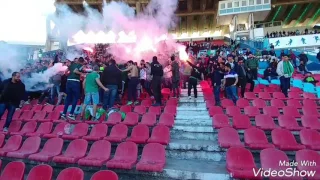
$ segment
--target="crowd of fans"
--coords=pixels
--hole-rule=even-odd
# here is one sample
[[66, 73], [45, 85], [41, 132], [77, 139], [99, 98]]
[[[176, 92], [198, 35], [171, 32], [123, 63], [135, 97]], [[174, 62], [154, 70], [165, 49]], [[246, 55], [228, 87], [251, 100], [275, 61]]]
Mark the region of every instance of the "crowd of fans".
[[274, 31], [270, 33], [268, 31], [265, 37], [266, 38], [276, 38], [281, 37], [294, 36], [303, 35], [316, 34], [320, 33], [317, 29], [312, 30], [306, 29], [305, 28], [304, 32], [300, 32], [299, 30], [293, 31]]

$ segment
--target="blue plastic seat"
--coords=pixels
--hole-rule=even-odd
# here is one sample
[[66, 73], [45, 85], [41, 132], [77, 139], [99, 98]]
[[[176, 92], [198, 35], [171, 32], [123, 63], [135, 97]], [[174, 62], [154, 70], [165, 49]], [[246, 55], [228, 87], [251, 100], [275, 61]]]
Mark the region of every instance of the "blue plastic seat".
[[271, 84], [266, 80], [262, 79], [258, 81], [261, 83], [259, 84], [267, 85]]
[[273, 84], [280, 85], [280, 80], [278, 79], [273, 79], [272, 81], [271, 79], [271, 84]]
[[292, 84], [294, 87], [303, 88], [303, 82], [300, 80], [296, 80], [294, 79], [292, 83]]
[[318, 92], [315, 90], [315, 86], [313, 84], [309, 83], [303, 83], [303, 91], [305, 92], [314, 93]]
[[320, 86], [317, 86], [316, 89], [317, 92], [320, 92]]

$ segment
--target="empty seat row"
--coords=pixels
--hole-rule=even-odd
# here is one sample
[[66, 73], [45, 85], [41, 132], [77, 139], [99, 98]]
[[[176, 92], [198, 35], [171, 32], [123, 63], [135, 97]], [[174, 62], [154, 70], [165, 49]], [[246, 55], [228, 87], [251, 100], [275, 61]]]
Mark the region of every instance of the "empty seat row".
[[[24, 179], [25, 171], [25, 165], [23, 162], [19, 162], [15, 161], [16, 162], [11, 162], [6, 165], [0, 177], [1, 180], [20, 180]], [[54, 171], [53, 172], [53, 168], [49, 165], [43, 164], [42, 165], [38, 165], [32, 168], [28, 174], [26, 180], [52, 180]], [[75, 167], [71, 167], [63, 170], [59, 173], [56, 179], [57, 180], [84, 180], [84, 172], [79, 168]], [[116, 173], [112, 171], [108, 170], [102, 170], [93, 174], [90, 180], [118, 180], [118, 177]], [[0, 163], [1, 165], [1, 160]]]
[[[285, 176], [281, 173], [273, 173], [272, 176], [269, 172], [269, 177], [264, 177], [261, 173], [257, 173], [259, 170], [254, 161], [253, 156], [250, 151], [242, 147], [233, 147], [228, 149], [226, 157], [226, 168], [233, 178], [240, 179], [259, 179], [263, 178], [282, 179], [300, 179], [304, 178], [311, 179], [320, 179], [320, 171], [318, 171], [320, 167], [320, 155], [316, 151], [310, 150], [300, 150], [296, 152], [295, 160], [298, 164], [297, 167], [292, 167], [287, 164], [282, 164], [278, 162], [291, 162], [287, 156], [283, 151], [273, 148], [269, 148], [265, 149], [260, 152], [260, 162], [262, 170], [269, 170], [276, 172], [282, 171], [287, 172], [293, 172], [293, 168], [297, 168], [298, 171], [306, 171], [310, 173], [292, 173], [292, 176]], [[315, 163], [311, 165], [303, 164], [306, 162]], [[292, 171], [288, 168], [292, 168]], [[298, 176], [300, 175], [305, 177]]]
[[64, 105], [55, 106], [53, 105], [40, 105], [38, 104], [33, 106], [30, 104], [26, 104], [28, 105], [24, 105], [21, 109], [21, 111], [25, 112], [26, 111], [31, 111], [38, 112], [43, 111], [48, 112], [52, 112], [54, 111], [59, 112], [63, 111]]
[[[133, 112], [135, 112], [139, 114], [140, 115], [142, 115], [148, 112], [155, 113], [153, 114], [160, 115], [161, 113], [161, 107], [154, 107], [152, 106], [148, 108], [148, 107], [141, 105], [139, 106], [135, 106], [133, 110]], [[177, 111], [177, 105], [166, 105], [163, 112], [166, 113], [176, 115]], [[120, 109], [120, 111], [127, 113], [132, 112], [132, 107], [127, 105], [126, 106], [122, 106]]]
[[[177, 106], [178, 104], [178, 99], [170, 99], [166, 101], [166, 106]], [[151, 100], [142, 100], [141, 102], [141, 106], [147, 107], [151, 107], [153, 103], [153, 101]]]
[[259, 98], [261, 99], [270, 100], [274, 98], [277, 99], [312, 99], [317, 99], [317, 97], [312, 93], [302, 92], [304, 93], [298, 92], [294, 92], [290, 91], [288, 94], [288, 98], [285, 97], [283, 93], [279, 92], [273, 92], [271, 97], [271, 93], [267, 92], [259, 92], [257, 97], [255, 92], [245, 92], [244, 97], [245, 98], [250, 100]]

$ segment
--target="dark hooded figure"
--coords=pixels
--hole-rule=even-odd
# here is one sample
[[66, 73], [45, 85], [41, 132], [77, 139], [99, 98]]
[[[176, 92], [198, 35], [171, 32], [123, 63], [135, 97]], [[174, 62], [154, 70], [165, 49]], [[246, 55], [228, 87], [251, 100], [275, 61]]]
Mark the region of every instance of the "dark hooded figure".
[[153, 76], [152, 81], [152, 88], [156, 102], [153, 106], [161, 106], [162, 102], [161, 101], [161, 83], [163, 75], [163, 69], [162, 65], [158, 62], [157, 57], [158, 56], [154, 56], [152, 60], [151, 67], [151, 75]]

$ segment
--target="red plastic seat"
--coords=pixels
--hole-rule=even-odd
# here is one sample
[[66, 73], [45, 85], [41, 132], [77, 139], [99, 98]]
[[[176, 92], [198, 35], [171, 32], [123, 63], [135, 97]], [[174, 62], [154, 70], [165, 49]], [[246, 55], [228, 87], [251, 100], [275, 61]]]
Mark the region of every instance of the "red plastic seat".
[[310, 129], [320, 130], [320, 123], [318, 119], [318, 116], [312, 115], [303, 115], [301, 118], [301, 122], [303, 127]]
[[167, 126], [159, 125], [157, 126], [155, 126], [152, 131], [151, 137], [149, 138], [147, 142], [150, 143], [159, 143], [164, 145], [168, 145], [170, 140], [170, 131], [168, 127]]
[[285, 115], [280, 115], [278, 118], [278, 122], [280, 127], [290, 130], [294, 131], [298, 131], [304, 128], [302, 127], [300, 127], [298, 123], [294, 117], [293, 116]]
[[38, 122], [42, 122], [55, 121], [59, 120], [60, 116], [60, 112], [56, 111], [52, 111], [54, 112], [49, 112], [47, 116], [48, 117], [46, 117], [42, 119], [38, 119]]
[[320, 115], [317, 108], [315, 107], [305, 107], [305, 105], [302, 109], [303, 116], [304, 115], [309, 115], [318, 116], [319, 118]]
[[293, 106], [297, 108], [302, 108], [302, 103], [301, 105], [300, 100], [294, 99], [288, 99], [287, 102], [288, 107], [289, 106]]
[[11, 152], [8, 152], [6, 156], [8, 157], [19, 158], [25, 158], [31, 154], [37, 153], [38, 152], [40, 147], [41, 139], [40, 137], [34, 136], [35, 137], [30, 137], [26, 139], [19, 150]]
[[230, 148], [229, 148], [226, 154], [226, 168], [228, 172], [232, 175], [232, 178], [239, 179], [254, 179], [258, 178], [254, 175], [254, 173], [253, 169], [255, 169], [257, 173], [258, 169], [255, 164], [253, 156], [250, 151], [242, 147], [232, 147]]
[[226, 114], [229, 116], [236, 116], [241, 115], [241, 111], [239, 107], [235, 106], [228, 106], [226, 109]]
[[159, 119], [159, 123], [157, 124], [162, 125], [164, 125], [169, 127], [173, 127], [174, 123], [174, 115], [166, 113], [162, 113]]
[[[8, 112], [7, 110], [6, 110], [1, 118], [1, 120], [6, 120]], [[19, 112], [21, 112], [20, 110]]]
[[36, 106], [35, 104], [31, 110], [32, 111], [37, 112], [42, 111], [43, 105], [37, 104]]
[[45, 105], [43, 109], [41, 110], [44, 112], [53, 112], [54, 106], [55, 105]]
[[13, 114], [12, 120], [19, 120], [21, 115], [22, 115], [22, 111], [18, 110], [17, 109], [14, 113], [14, 116]]
[[210, 107], [209, 110], [209, 114], [211, 117], [217, 114], [224, 114], [224, 113], [221, 107], [217, 106], [212, 106], [214, 107]]
[[299, 100], [303, 99], [300, 94], [302, 93], [299, 92], [292, 91], [288, 92], [288, 97], [291, 99], [301, 99]]
[[271, 116], [272, 117], [276, 117], [280, 116], [280, 113], [278, 108], [273, 106], [268, 106], [263, 108], [263, 113]]
[[93, 174], [90, 180], [118, 180], [118, 176], [115, 172], [108, 170], [101, 170]]
[[85, 156], [87, 150], [88, 142], [85, 140], [81, 139], [77, 139], [72, 141], [71, 141], [66, 150], [62, 155], [56, 156], [52, 159], [54, 161], [52, 162], [61, 163], [71, 164], [75, 163], [81, 158]]
[[250, 117], [253, 117], [260, 114], [260, 110], [256, 107], [252, 106], [248, 106], [244, 108], [244, 113]]
[[25, 124], [24, 125], [20, 131], [16, 132], [12, 132], [9, 134], [14, 135], [22, 135], [22, 136], [26, 134], [27, 133], [32, 133], [36, 130], [37, 124], [35, 121], [31, 121], [33, 122], [28, 122]]
[[[0, 134], [0, 149], [2, 147], [5, 141], [5, 135], [4, 134]], [[1, 167], [1, 162], [0, 164], [0, 169]]]
[[0, 180], [23, 180], [24, 178], [25, 168], [25, 164], [23, 162], [13, 161], [15, 162], [10, 162], [7, 164], [2, 172], [1, 177], [0, 175]]
[[65, 130], [64, 130], [66, 125], [68, 125], [68, 123], [64, 122], [57, 124], [54, 130], [53, 131], [53, 132], [46, 134], [43, 135], [44, 138], [50, 138], [59, 137], [61, 135], [65, 134]]
[[221, 106], [224, 108], [226, 108], [230, 106], [235, 106], [234, 102], [232, 100], [228, 99], [225, 99], [221, 100]]
[[145, 106], [137, 106], [135, 107], [133, 112], [138, 113], [140, 115], [141, 115], [145, 114], [147, 109], [146, 108]]
[[33, 114], [34, 116], [34, 111], [27, 111], [23, 112], [19, 118], [20, 119], [13, 119], [15, 120], [19, 120], [28, 121], [32, 120]]
[[36, 112], [33, 116], [32, 118], [28, 119], [24, 119], [22, 120], [29, 121], [36, 121], [45, 119], [46, 113], [48, 112], [44, 111], [39, 111], [41, 112]]
[[272, 98], [270, 93], [268, 92], [260, 92], [258, 95], [259, 98], [266, 100], [271, 100]]
[[316, 100], [310, 99], [303, 99], [302, 103], [304, 107], [317, 107], [318, 109], [318, 106], [316, 102]]
[[289, 105], [291, 106], [287, 106], [283, 108], [283, 114], [286, 115], [292, 116], [295, 117], [299, 117], [297, 118], [301, 117], [301, 115], [296, 107]]
[[28, 180], [52, 180], [53, 170], [53, 169], [50, 165], [42, 164], [43, 165], [38, 165], [32, 168], [29, 173], [27, 179]]
[[149, 113], [144, 114], [142, 117], [142, 119], [140, 123], [138, 124], [143, 124], [149, 126], [154, 126], [156, 123], [156, 114], [150, 113], [150, 109], [149, 112]]
[[122, 118], [121, 114], [117, 112], [110, 114], [106, 122], [106, 124], [111, 125], [115, 125], [121, 122]]
[[81, 137], [86, 140], [95, 141], [103, 139], [107, 134], [108, 130], [108, 126], [105, 124], [96, 124], [98, 125], [94, 125], [94, 126], [91, 130], [90, 134], [86, 136]]
[[74, 167], [71, 167], [67, 168], [61, 171], [57, 177], [57, 179], [55, 180], [84, 180], [84, 173], [80, 168]]
[[217, 114], [212, 117], [212, 122], [213, 128], [220, 129], [218, 128], [231, 127], [229, 121], [228, 116], [227, 116], [223, 114]]
[[270, 102], [271, 106], [275, 107], [280, 109], [281, 108], [285, 107], [285, 105], [283, 101], [284, 100], [276, 99], [272, 99]]
[[79, 123], [77, 124], [76, 124], [71, 134], [66, 134], [62, 136], [63, 139], [72, 140], [81, 138], [82, 136], [86, 136], [88, 132], [88, 124], [84, 123]]
[[54, 111], [59, 113], [63, 111], [64, 109], [64, 105], [59, 105], [55, 107], [54, 110]]
[[249, 100], [252, 100], [257, 98], [254, 92], [245, 92], [244, 97]]
[[8, 132], [1, 132], [4, 134], [12, 133], [17, 132], [19, 132], [21, 128], [22, 124], [22, 122], [20, 121], [12, 121], [8, 129]]
[[305, 145], [308, 149], [316, 150], [319, 151], [320, 149], [320, 133], [318, 131], [310, 129], [304, 129], [300, 131], [300, 136], [301, 144]]
[[314, 95], [316, 94], [304, 92], [303, 95], [304, 98], [309, 99], [319, 99]]
[[129, 141], [139, 144], [143, 144], [146, 143], [149, 137], [149, 130], [148, 126], [140, 124], [140, 125], [135, 126], [132, 131], [131, 133], [131, 137], [130, 137], [126, 140]]
[[5, 145], [1, 148], [0, 149], [0, 156], [7, 156], [5, 155], [9, 152], [12, 152], [18, 150], [20, 147], [22, 140], [22, 136], [18, 135], [13, 135], [15, 136], [10, 136], [8, 140], [6, 141]]
[[271, 93], [276, 92], [274, 91], [278, 91], [276, 89], [269, 87], [265, 87], [264, 90], [264, 92]]
[[127, 137], [128, 131], [128, 127], [126, 125], [122, 124], [118, 124], [114, 126], [113, 127], [109, 136], [104, 138], [106, 140], [107, 140], [111, 142], [121, 142]]
[[292, 133], [288, 130], [284, 129], [273, 129], [271, 133], [272, 140], [274, 145], [281, 150], [288, 151], [293, 151], [298, 150], [305, 149], [305, 146], [298, 144], [295, 138]]
[[278, 128], [274, 121], [270, 115], [262, 114], [261, 115], [257, 115], [255, 118], [255, 122], [256, 126], [263, 130], [272, 130]]
[[257, 107], [258, 108], [262, 108], [266, 107], [266, 105], [265, 100], [259, 99], [254, 99], [252, 102], [253, 106]]
[[151, 113], [152, 113], [158, 116], [161, 115], [161, 107], [158, 106], [156, 107], [151, 106], [151, 108], [150, 106], [148, 112]]
[[93, 143], [87, 156], [83, 158], [78, 161], [78, 164], [84, 166], [91, 166], [100, 167], [106, 162], [110, 159], [111, 147], [111, 143], [107, 141], [103, 140], [100, 140]]
[[32, 105], [28, 104], [24, 105], [23, 106], [21, 109], [22, 112], [29, 111], [32, 109]]
[[139, 118], [139, 114], [134, 112], [130, 112], [128, 113], [127, 113], [125, 118], [123, 122], [121, 123], [129, 126], [133, 126], [137, 124], [138, 124]]
[[238, 132], [234, 129], [229, 127], [226, 127], [219, 129], [218, 134], [218, 140], [219, 146], [221, 146], [223, 148], [229, 148], [235, 146], [243, 146], [243, 145], [240, 140], [240, 138]]
[[164, 111], [164, 113], [173, 114], [175, 117], [177, 112], [177, 107], [175, 106], [171, 106], [173, 105], [169, 106], [165, 106]]
[[150, 107], [152, 105], [152, 101], [148, 99], [149, 100], [145, 100], [141, 101], [141, 106], [148, 107]]
[[64, 142], [63, 139], [59, 138], [52, 138], [47, 140], [42, 149], [39, 153], [33, 154], [28, 157], [28, 159], [36, 161], [44, 162], [48, 162], [52, 160], [52, 158], [61, 154]]
[[315, 172], [315, 175], [310, 177], [307, 177], [308, 180], [311, 179], [317, 180], [320, 179], [320, 156], [317, 151], [310, 150], [304, 149], [306, 150], [300, 150], [296, 152], [296, 157], [295, 155], [296, 162], [314, 162], [314, 165], [307, 165], [300, 163], [298, 163], [297, 169], [301, 172], [305, 171], [308, 172]]
[[250, 106], [249, 101], [246, 99], [242, 99], [244, 98], [240, 99], [239, 99], [236, 104], [239, 108], [243, 108], [247, 106]]
[[42, 136], [43, 134], [47, 134], [51, 132], [53, 125], [51, 122], [43, 122], [45, 123], [41, 123], [37, 130], [35, 131], [37, 132], [27, 133], [26, 132], [25, 136]]
[[216, 105], [215, 100], [206, 100], [206, 105], [207, 109], [211, 109], [210, 108], [215, 106]]
[[126, 113], [133, 111], [132, 110], [131, 106], [127, 105], [123, 105], [125, 106], [121, 106], [120, 111]]
[[177, 106], [178, 104], [178, 99], [170, 99], [166, 102], [166, 106]]
[[114, 156], [111, 160], [106, 163], [107, 168], [130, 169], [132, 169], [132, 168], [136, 162], [137, 161], [138, 149], [136, 144], [132, 142], [122, 142], [124, 143], [120, 143], [117, 148]]
[[166, 154], [164, 146], [160, 144], [156, 143], [150, 143], [146, 145], [145, 145], [143, 149], [142, 155], [140, 161], [137, 163], [136, 168], [139, 171], [160, 172], [162, 172], [166, 162]]
[[287, 99], [283, 93], [281, 92], [273, 92], [273, 98], [282, 100], [286, 100]]
[[246, 129], [252, 127], [249, 117], [245, 115], [237, 115], [239, 116], [234, 116], [233, 119], [233, 127], [236, 129]]
[[246, 129], [244, 132], [244, 139], [246, 146], [247, 146], [252, 149], [257, 150], [261, 150], [267, 148], [274, 148], [274, 145], [269, 143], [267, 138], [263, 130], [253, 127], [252, 128]]

